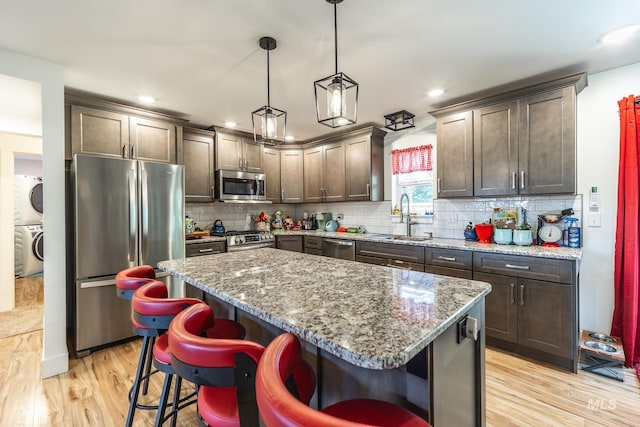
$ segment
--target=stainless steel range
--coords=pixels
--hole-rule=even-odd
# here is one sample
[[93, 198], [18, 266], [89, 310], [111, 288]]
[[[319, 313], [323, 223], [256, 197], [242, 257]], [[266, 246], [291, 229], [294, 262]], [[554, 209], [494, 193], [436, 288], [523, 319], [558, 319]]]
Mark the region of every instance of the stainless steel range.
[[227, 231], [220, 233], [213, 232], [212, 235], [226, 237], [227, 252], [256, 249], [267, 247], [276, 247], [276, 239], [272, 232], [262, 232], [252, 231], [248, 231]]

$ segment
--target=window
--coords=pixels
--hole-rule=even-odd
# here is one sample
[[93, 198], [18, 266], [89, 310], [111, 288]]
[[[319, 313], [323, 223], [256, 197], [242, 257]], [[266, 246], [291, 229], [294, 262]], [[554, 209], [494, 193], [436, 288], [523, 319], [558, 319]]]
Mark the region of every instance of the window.
[[407, 194], [411, 210], [409, 214], [413, 213], [422, 216], [433, 216], [433, 181], [432, 158], [432, 145], [424, 145], [400, 150], [392, 150], [392, 186], [394, 205], [401, 209], [406, 209], [406, 205], [402, 207], [400, 201], [402, 194]]
[[393, 197], [399, 208], [406, 209], [406, 207], [400, 207], [400, 199], [403, 194], [407, 194], [412, 212], [418, 215], [433, 215], [433, 171], [417, 171], [417, 172], [395, 175], [395, 183], [393, 183], [396, 197]]

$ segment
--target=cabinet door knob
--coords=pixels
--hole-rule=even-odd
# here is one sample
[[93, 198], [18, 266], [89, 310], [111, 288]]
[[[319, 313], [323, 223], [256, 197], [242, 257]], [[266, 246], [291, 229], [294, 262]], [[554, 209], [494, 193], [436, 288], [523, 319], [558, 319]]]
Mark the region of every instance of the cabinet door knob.
[[437, 180], [437, 193], [440, 193], [441, 191], [441, 180], [439, 177]]
[[126, 147], [127, 149], [126, 145], [123, 145], [122, 148], [122, 158], [126, 158]]
[[524, 298], [524, 290], [525, 286], [524, 285], [520, 285], [520, 304], [522, 307], [525, 303]]
[[370, 191], [370, 184], [367, 184], [366, 186], [367, 190], [367, 194], [366, 192], [367, 196], [371, 197], [370, 196], [371, 194]]
[[520, 188], [523, 189], [525, 188], [525, 172], [523, 169], [520, 173]]
[[513, 171], [512, 174], [512, 189], [515, 190], [516, 188], [516, 175], [517, 175], [515, 171]]
[[510, 303], [513, 304], [515, 303], [515, 294], [514, 296], [515, 290], [515, 285], [516, 284], [512, 283], [510, 285]]

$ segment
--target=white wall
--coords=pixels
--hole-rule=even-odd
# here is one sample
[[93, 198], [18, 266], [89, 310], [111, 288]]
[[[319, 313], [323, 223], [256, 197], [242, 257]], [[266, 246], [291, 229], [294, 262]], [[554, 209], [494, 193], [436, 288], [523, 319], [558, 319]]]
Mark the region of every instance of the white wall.
[[64, 74], [62, 66], [0, 49], [0, 74], [37, 82], [41, 85], [42, 101], [42, 133], [43, 147], [44, 209], [46, 216], [43, 223], [46, 236], [46, 249], [47, 255], [44, 261], [44, 315], [42, 369], [42, 376], [47, 377], [68, 371], [68, 352], [66, 342], [66, 330], [65, 235], [65, 202], [64, 145]]
[[[584, 252], [581, 271], [580, 294], [580, 320], [582, 328], [606, 332], [610, 330], [614, 302], [613, 283], [614, 244], [615, 238], [615, 219], [617, 212], [617, 196], [619, 152], [619, 128], [618, 101], [631, 94], [640, 95], [640, 63], [588, 76], [588, 85], [578, 97], [578, 185], [581, 192], [587, 195], [589, 186], [595, 185], [599, 186], [600, 197], [601, 227], [589, 227], [583, 224]], [[586, 204], [583, 211], [588, 215], [589, 208]]]

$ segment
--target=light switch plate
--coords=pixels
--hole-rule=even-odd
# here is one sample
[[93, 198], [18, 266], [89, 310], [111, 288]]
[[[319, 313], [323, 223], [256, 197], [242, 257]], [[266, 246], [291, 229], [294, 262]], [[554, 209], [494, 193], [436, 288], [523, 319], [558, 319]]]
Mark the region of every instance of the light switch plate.
[[601, 225], [601, 216], [600, 212], [590, 212], [588, 215], [588, 226], [591, 227], [600, 227]]

